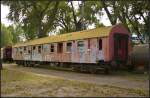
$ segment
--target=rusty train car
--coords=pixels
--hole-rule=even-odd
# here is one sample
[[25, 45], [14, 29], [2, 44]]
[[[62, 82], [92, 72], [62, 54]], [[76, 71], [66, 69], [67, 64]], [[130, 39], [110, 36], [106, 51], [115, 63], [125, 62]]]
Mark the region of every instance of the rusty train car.
[[114, 63], [122, 63], [125, 65], [131, 52], [130, 35], [130, 34], [126, 28], [121, 24], [117, 24], [112, 26], [96, 28], [94, 29], [86, 30], [75, 32], [64, 34], [56, 35], [52, 36], [28, 41], [23, 43], [19, 43], [13, 46], [13, 50], [12, 55], [13, 59], [17, 64], [21, 64], [27, 66], [33, 65], [38, 63], [42, 64], [43, 63], [49, 64], [54, 63], [60, 65], [67, 65], [75, 70], [85, 71], [84, 70], [92, 72], [90, 73], [94, 73], [99, 69], [104, 69], [107, 73], [111, 67]]

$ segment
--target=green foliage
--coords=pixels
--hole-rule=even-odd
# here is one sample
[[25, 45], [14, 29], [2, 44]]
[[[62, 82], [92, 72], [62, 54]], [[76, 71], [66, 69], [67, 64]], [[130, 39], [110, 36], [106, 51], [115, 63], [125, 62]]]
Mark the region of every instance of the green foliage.
[[7, 28], [11, 33], [13, 37], [12, 41], [14, 44], [20, 41], [22, 41], [20, 37], [21, 35], [22, 37], [25, 33], [22, 28], [20, 24], [14, 24], [7, 27]]
[[2, 4], [6, 5], [10, 7], [10, 12], [8, 16], [8, 19], [21, 24], [21, 25], [23, 29], [26, 33], [25, 34], [27, 39], [33, 39], [37, 37], [42, 37], [47, 36], [47, 34], [51, 31], [55, 31], [57, 27], [61, 27], [60, 32], [58, 33], [62, 33], [76, 31], [87, 29], [88, 26], [94, 23], [99, 23], [96, 21], [98, 21], [97, 17], [94, 15], [99, 14], [101, 14], [100, 9], [102, 8], [99, 2], [97, 0], [96, 2], [90, 1], [82, 2], [80, 3], [84, 6], [82, 8], [81, 6], [77, 9], [76, 10], [74, 5], [72, 5], [72, 1], [66, 2], [68, 1], [63, 1], [57, 2], [53, 1], [53, 2], [47, 0], [43, 1], [20, 1], [18, 0], [14, 2], [10, 1], [2, 1]]
[[[139, 38], [143, 36], [143, 35], [148, 36], [149, 36], [147, 32], [148, 32], [148, 14], [149, 10], [148, 7], [149, 5], [148, 0], [140, 1], [133, 0], [126, 2], [128, 1], [111, 1], [103, 2], [103, 0], [101, 2], [106, 11], [110, 21], [112, 25], [116, 24], [118, 22], [115, 20], [119, 20], [119, 22], [123, 23], [126, 27], [131, 33], [135, 33], [137, 34]], [[106, 7], [110, 7], [111, 9], [111, 11], [107, 9], [109, 8]], [[143, 41], [144, 40], [140, 39], [141, 43], [143, 43]]]
[[61, 28], [59, 33], [61, 33], [59, 34], [66, 32], [64, 33], [70, 32], [83, 30], [88, 28], [88, 26], [93, 24], [97, 25], [100, 24], [98, 18], [95, 16], [99, 14], [100, 15], [102, 14], [100, 10], [102, 8], [99, 2], [97, 0], [96, 2], [90, 1], [82, 1], [79, 5], [79, 1], [77, 2], [78, 4], [78, 8], [74, 8], [76, 7], [74, 6], [72, 1], [69, 2], [65, 2], [61, 3], [60, 8], [59, 6], [59, 11], [58, 11], [59, 13], [57, 17], [57, 21], [56, 23], [57, 25], [55, 26], [60, 26]]
[[1, 24], [1, 47], [12, 45], [12, 34], [11, 33], [4, 24]]
[[[100, 85], [92, 83], [82, 82], [78, 81], [68, 80], [57, 77], [58, 78], [51, 77], [51, 75], [46, 76], [46, 75], [32, 73], [26, 72], [25, 73], [25, 69], [22, 73], [20, 68], [14, 70], [11, 70], [4, 68], [5, 69], [1, 71], [1, 83], [2, 93], [1, 91], [2, 96], [6, 95], [13, 96], [27, 96], [31, 97], [32, 96], [36, 97], [47, 96], [52, 96], [56, 97], [56, 95], [63, 96], [71, 96], [76, 97], [80, 96], [85, 97], [98, 96], [96, 97], [102, 96], [107, 97], [112, 96], [116, 97], [117, 96], [148, 96], [148, 90], [144, 89], [140, 89], [136, 88], [135, 89], [131, 88], [123, 88], [118, 86], [114, 86], [105, 84], [106, 85]], [[146, 82], [141, 82], [144, 80], [142, 79], [148, 80], [148, 76], [147, 76], [143, 78], [143, 75], [136, 75], [125, 73], [120, 73], [120, 71], [118, 75], [119, 75], [126, 79], [131, 79], [130, 81], [128, 80], [127, 82], [133, 81], [137, 81], [135, 83], [140, 79], [141, 81], [140, 82], [144, 83]], [[108, 78], [110, 77], [105, 76]], [[112, 78], [116, 79], [113, 77], [112, 77]], [[13, 74], [13, 78], [12, 76]], [[44, 89], [44, 93], [43, 91]], [[38, 94], [37, 92], [38, 90]]]
[[23, 30], [20, 24], [14, 24], [7, 27], [3, 24], [1, 22], [1, 36], [2, 48], [4, 46], [8, 46], [14, 44], [18, 42], [23, 41], [21, 37], [27, 38], [24, 36], [26, 34]]
[[[130, 0], [132, 1], [103, 1], [105, 0], [97, 1], [76, 1], [78, 8], [75, 7], [74, 4], [75, 1], [50, 1], [46, 0], [42, 1], [20, 1], [18, 0], [14, 2], [12, 1], [2, 1], [2, 4], [6, 5], [10, 7], [10, 12], [8, 15], [8, 19], [11, 20], [16, 23], [19, 23], [21, 28], [22, 28], [25, 33], [24, 34], [28, 40], [33, 39], [37, 37], [43, 37], [48, 35], [48, 33], [53, 31], [58, 33], [59, 34], [87, 29], [89, 25], [94, 24], [96, 28], [97, 27], [104, 26], [99, 20], [99, 17], [103, 15], [102, 9], [104, 9], [112, 25], [114, 25], [118, 23], [123, 23], [128, 30], [132, 33], [134, 33], [133, 32], [137, 34], [139, 38], [144, 35], [149, 37], [148, 28], [148, 11], [149, 13], [148, 6], [148, 0], [142, 1]], [[55, 28], [60, 28], [59, 31]], [[142, 21], [144, 22], [139, 22]], [[142, 38], [141, 41], [142, 43]]]
[[32, 39], [36, 37], [36, 36], [40, 37], [44, 37], [50, 30], [53, 25], [53, 23], [55, 19], [55, 15], [57, 12], [57, 7], [59, 3], [60, 2], [55, 1], [53, 2], [47, 0], [43, 1], [20, 1], [18, 0], [14, 2], [12, 1], [2, 1], [2, 4], [7, 5], [10, 7], [10, 12], [8, 16], [8, 19], [18, 23], [21, 23], [24, 31], [26, 32], [27, 39]]

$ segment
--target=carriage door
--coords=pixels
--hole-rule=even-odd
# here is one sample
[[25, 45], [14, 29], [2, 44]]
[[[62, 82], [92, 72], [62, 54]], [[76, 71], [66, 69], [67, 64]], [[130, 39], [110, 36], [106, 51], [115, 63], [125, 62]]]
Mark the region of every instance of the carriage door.
[[78, 41], [78, 45], [79, 57], [79, 62], [82, 63], [85, 61], [85, 57], [84, 54], [85, 52], [84, 41]]
[[123, 34], [115, 34], [114, 37], [114, 55], [115, 59], [122, 61], [126, 61], [127, 60], [128, 52], [128, 36]]

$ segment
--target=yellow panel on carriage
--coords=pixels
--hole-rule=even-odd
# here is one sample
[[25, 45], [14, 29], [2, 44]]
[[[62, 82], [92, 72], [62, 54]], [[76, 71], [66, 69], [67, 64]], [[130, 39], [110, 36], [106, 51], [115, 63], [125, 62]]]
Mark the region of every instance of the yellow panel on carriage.
[[102, 27], [94, 29], [80, 31], [76, 32], [68, 33], [64, 34], [56, 35], [51, 36], [37, 39], [28, 41], [27, 42], [19, 43], [13, 46], [13, 47], [17, 47], [31, 45], [42, 44], [49, 43], [58, 42], [65, 41], [74, 40], [83, 39], [90, 38], [101, 37], [105, 37], [109, 36], [109, 34], [111, 30], [113, 27], [114, 26], [109, 26], [107, 27]]

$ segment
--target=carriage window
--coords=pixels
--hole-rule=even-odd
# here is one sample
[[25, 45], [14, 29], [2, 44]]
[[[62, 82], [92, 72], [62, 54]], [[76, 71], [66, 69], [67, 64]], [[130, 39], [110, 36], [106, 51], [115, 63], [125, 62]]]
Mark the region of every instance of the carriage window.
[[84, 42], [82, 41], [78, 41], [78, 47], [83, 47], [84, 46]]
[[38, 53], [41, 53], [41, 46], [38, 46]]
[[67, 44], [67, 52], [71, 52], [72, 43], [70, 42], [68, 43]]
[[33, 46], [33, 50], [35, 50], [35, 48], [37, 47]]
[[29, 49], [28, 51], [29, 55], [31, 52]]
[[24, 51], [26, 51], [26, 47], [24, 47]]
[[19, 48], [16, 48], [16, 52], [20, 51], [19, 50]]
[[50, 51], [50, 52], [54, 52], [54, 44], [51, 44]]
[[88, 39], [88, 49], [90, 49], [90, 39]]
[[58, 43], [57, 47], [58, 53], [62, 53], [63, 51], [63, 43]]
[[102, 39], [99, 39], [99, 50], [102, 50]]
[[23, 50], [22, 49], [22, 47], [19, 47], [19, 51]]
[[44, 47], [43, 48], [44, 52], [47, 52], [48, 50], [48, 45], [46, 44], [42, 46]]

